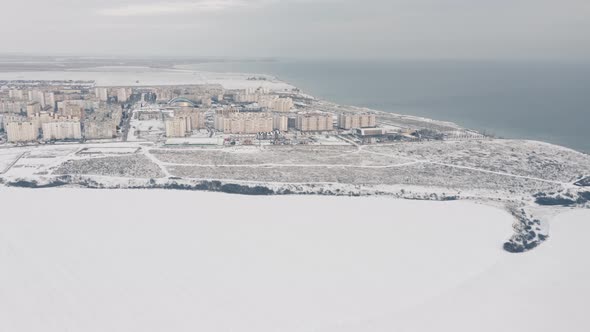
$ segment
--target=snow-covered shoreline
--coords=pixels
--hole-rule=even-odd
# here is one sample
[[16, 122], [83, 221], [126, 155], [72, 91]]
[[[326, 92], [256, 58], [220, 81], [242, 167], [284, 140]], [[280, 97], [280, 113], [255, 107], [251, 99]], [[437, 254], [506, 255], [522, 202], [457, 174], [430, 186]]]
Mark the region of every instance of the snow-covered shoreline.
[[478, 202], [502, 208], [513, 215], [515, 232], [505, 248], [513, 253], [531, 250], [546, 240], [549, 235], [549, 222], [567, 206], [588, 207], [590, 195], [579, 174], [590, 174], [588, 156], [568, 149], [533, 142], [498, 140], [488, 140], [481, 142], [428, 142], [359, 147], [253, 147], [249, 148], [187, 147], [168, 148], [144, 142], [96, 144], [70, 144], [24, 147], [0, 150], [0, 183], [10, 187], [43, 188], [60, 186], [111, 189], [166, 189], [219, 192], [252, 195], [382, 196], [415, 200], [445, 201], [462, 200]]
[[[20, 332], [39, 331], [155, 331], [293, 331], [362, 332], [381, 331], [588, 331], [585, 300], [590, 296], [587, 234], [590, 230], [590, 156], [543, 142], [478, 138], [467, 140], [430, 141], [369, 145], [345, 144], [335, 145], [235, 147], [227, 146], [171, 146], [139, 139], [127, 142], [54, 144], [0, 148], [0, 267], [0, 330]], [[148, 70], [142, 67], [126, 67], [115, 73], [111, 67], [61, 72], [0, 73], [0, 79], [93, 79], [100, 85], [222, 84], [231, 89], [263, 85], [279, 90], [294, 88], [272, 77], [249, 82], [246, 74], [199, 73], [181, 70]], [[465, 131], [454, 123], [376, 111], [385, 125], [430, 126], [444, 132]], [[322, 108], [348, 112], [367, 110], [315, 100]]]
[[[168, 146], [131, 135], [128, 142], [69, 144], [4, 148], [0, 149], [0, 186], [38, 188], [58, 186], [112, 189], [170, 189], [256, 195], [383, 196], [415, 200], [445, 201], [458, 200], [473, 201], [499, 207], [511, 213], [515, 220], [515, 233], [505, 249], [517, 252], [529, 250], [546, 240], [548, 233], [548, 221], [564, 209], [560, 206], [590, 207], [590, 192], [584, 184], [590, 176], [590, 156], [562, 147], [535, 141], [494, 139], [465, 129], [453, 123], [412, 116], [375, 111], [379, 123], [385, 127], [413, 129], [429, 128], [446, 134], [446, 141], [403, 142], [362, 146], [355, 143], [342, 141], [336, 146], [319, 146], [213, 147]], [[291, 85], [269, 75], [201, 72], [185, 69], [171, 69], [125, 66], [112, 66], [54, 71], [0, 73], [0, 79], [55, 80], [93, 80], [99, 86], [137, 86], [203, 84], [220, 84], [228, 90], [262, 86], [278, 93], [303, 95]], [[333, 113], [368, 111], [362, 108], [339, 105], [309, 97], [314, 107]], [[265, 78], [252, 80], [251, 75]]]

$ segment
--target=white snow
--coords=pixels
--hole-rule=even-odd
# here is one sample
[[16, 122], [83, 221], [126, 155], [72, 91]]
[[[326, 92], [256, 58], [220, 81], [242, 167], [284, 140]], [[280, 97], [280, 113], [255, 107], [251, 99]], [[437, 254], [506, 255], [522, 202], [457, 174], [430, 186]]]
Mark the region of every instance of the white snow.
[[24, 153], [20, 151], [15, 149], [0, 149], [0, 174], [2, 174], [9, 169], [11, 165], [17, 161], [19, 157]]
[[228, 89], [242, 89], [263, 87], [278, 91], [293, 90], [293, 86], [275, 79], [263, 81], [254, 81], [248, 80], [249, 74], [231, 73], [219, 73], [172, 69], [154, 69], [138, 67], [124, 67], [110, 68], [89, 68], [78, 71], [74, 70], [64, 71], [41, 71], [19, 72], [0, 72], [0, 79], [5, 80], [90, 80], [95, 81], [97, 86], [146, 86], [169, 85], [214, 84], [219, 84]]
[[224, 142], [224, 138], [221, 136], [216, 136], [214, 137], [194, 137], [172, 138], [168, 138], [165, 143], [167, 145], [213, 145], [222, 146]]
[[538, 248], [526, 254], [505, 257], [495, 265], [476, 276], [416, 307], [412, 307], [400, 312], [358, 322], [342, 328], [327, 329], [331, 331], [485, 331], [493, 332], [502, 331], [589, 331], [588, 308], [590, 269], [589, 255], [590, 251], [587, 235], [590, 230], [590, 210], [574, 210], [554, 218], [551, 224], [551, 239]]
[[148, 138], [153, 140], [157, 140], [161, 136], [165, 134], [165, 122], [161, 120], [142, 120], [132, 119], [130, 122], [130, 129], [127, 137], [127, 141], [132, 142], [137, 142], [146, 141]]
[[588, 229], [589, 211], [574, 211], [555, 222], [550, 241], [527, 255], [513, 255], [502, 252], [501, 245], [511, 233], [512, 218], [502, 210], [466, 202], [427, 202], [369, 198], [291, 196], [255, 197], [193, 192], [148, 190], [133, 191], [73, 189], [53, 189], [33, 190], [0, 188], [2, 211], [0, 226], [0, 331], [364, 331], [371, 330], [506, 331], [515, 326], [526, 332], [529, 326], [559, 326], [581, 331], [590, 325], [580, 320], [588, 294], [588, 244], [582, 240]]

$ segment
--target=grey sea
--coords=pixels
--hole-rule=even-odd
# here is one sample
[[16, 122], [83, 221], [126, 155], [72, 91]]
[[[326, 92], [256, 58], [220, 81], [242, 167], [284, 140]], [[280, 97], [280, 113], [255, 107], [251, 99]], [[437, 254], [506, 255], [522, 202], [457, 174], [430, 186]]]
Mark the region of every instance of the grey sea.
[[463, 126], [501, 137], [541, 140], [569, 147], [590, 154], [590, 63], [585, 64], [540, 62], [450, 61], [327, 61], [269, 60], [265, 61], [230, 61], [203, 63], [189, 66], [193, 69], [220, 72], [245, 72], [270, 74], [290, 83], [317, 97], [339, 103], [372, 108], [378, 110], [422, 116], [455, 122]]

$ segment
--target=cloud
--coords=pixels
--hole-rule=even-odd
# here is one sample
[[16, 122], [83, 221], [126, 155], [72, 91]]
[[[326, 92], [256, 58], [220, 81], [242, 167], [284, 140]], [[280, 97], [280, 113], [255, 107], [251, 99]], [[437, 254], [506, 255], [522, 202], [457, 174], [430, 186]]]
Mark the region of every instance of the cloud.
[[108, 16], [119, 16], [123, 17], [132, 16], [154, 16], [165, 15], [189, 12], [206, 12], [219, 11], [244, 6], [249, 4], [243, 0], [196, 0], [198, 1], [186, 2], [162, 2], [143, 4], [131, 4], [120, 6], [102, 9], [97, 12], [101, 15]]

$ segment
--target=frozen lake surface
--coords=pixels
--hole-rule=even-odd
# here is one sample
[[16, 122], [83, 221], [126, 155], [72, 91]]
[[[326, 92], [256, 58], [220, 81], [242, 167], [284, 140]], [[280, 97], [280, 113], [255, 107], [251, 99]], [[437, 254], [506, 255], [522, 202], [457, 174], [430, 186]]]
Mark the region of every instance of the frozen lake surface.
[[590, 229], [590, 210], [574, 210], [554, 219], [550, 241], [528, 254], [514, 255], [502, 251], [502, 242], [511, 235], [512, 216], [499, 209], [467, 202], [431, 202], [370, 198], [299, 196], [252, 197], [211, 193], [151, 190], [122, 191], [118, 190], [43, 189], [35, 190], [0, 188], [3, 215], [0, 224], [0, 331], [401, 331], [587, 331], [590, 325], [585, 318], [586, 300], [590, 295], [587, 281], [590, 277], [589, 244], [583, 239]]

